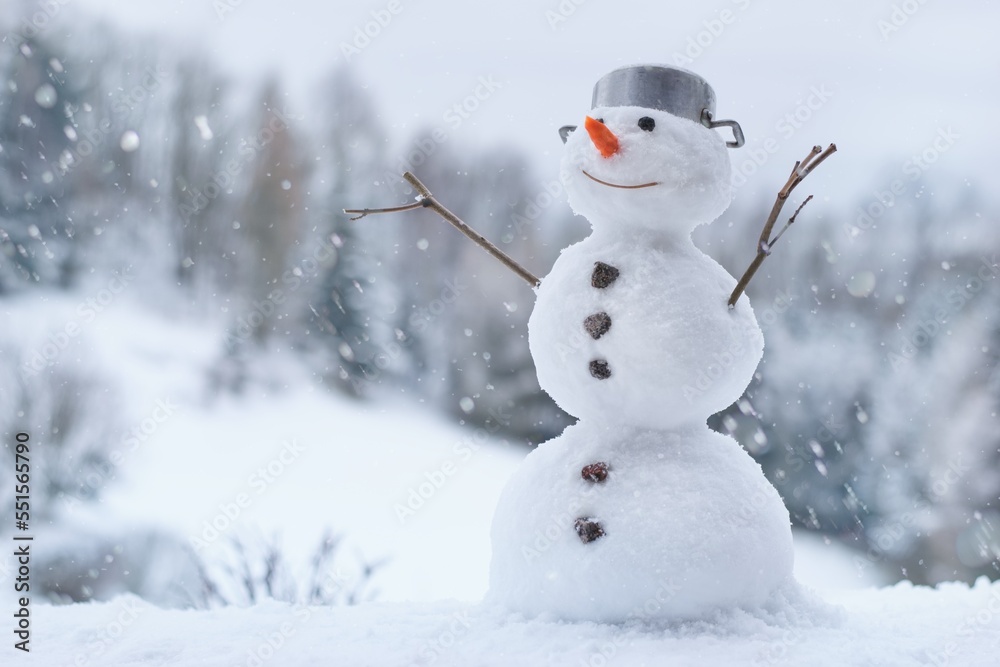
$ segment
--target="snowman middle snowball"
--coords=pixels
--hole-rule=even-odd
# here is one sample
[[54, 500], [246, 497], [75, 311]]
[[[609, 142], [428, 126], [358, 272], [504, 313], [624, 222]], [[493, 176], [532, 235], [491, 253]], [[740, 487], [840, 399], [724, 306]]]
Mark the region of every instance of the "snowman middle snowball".
[[529, 321], [529, 343], [541, 387], [580, 422], [530, 453], [501, 495], [492, 528], [493, 556], [487, 600], [528, 615], [546, 615], [560, 619], [618, 622], [637, 617], [659, 619], [689, 618], [723, 607], [758, 605], [791, 579], [792, 552], [789, 514], [758, 466], [732, 438], [709, 431], [706, 418], [737, 401], [750, 381], [763, 352], [763, 336], [745, 294], [731, 311], [726, 302], [737, 281], [692, 244], [693, 229], [718, 217], [731, 201], [730, 164], [724, 140], [708, 127], [657, 109], [622, 106], [593, 109], [585, 124], [567, 137], [561, 175], [573, 210], [589, 219], [593, 235], [564, 250], [538, 288], [536, 304]]
[[[725, 303], [736, 282], [723, 268], [695, 247], [689, 236], [696, 226], [712, 221], [725, 210], [731, 199], [729, 156], [721, 136], [700, 124], [657, 110], [636, 107], [594, 108], [587, 124], [568, 136], [561, 173], [573, 210], [589, 219], [594, 234], [564, 251], [538, 289], [537, 301], [529, 322], [529, 343], [541, 387], [567, 412], [580, 419], [664, 429], [704, 420], [735, 402], [747, 387], [763, 353], [763, 337], [745, 295], [731, 312]], [[593, 273], [603, 266], [612, 267], [617, 278], [605, 286], [594, 286]], [[602, 335], [596, 337], [583, 323], [596, 315], [610, 324]], [[617, 149], [606, 158], [597, 145], [609, 134], [617, 139]], [[594, 378], [594, 367], [606, 378]]]

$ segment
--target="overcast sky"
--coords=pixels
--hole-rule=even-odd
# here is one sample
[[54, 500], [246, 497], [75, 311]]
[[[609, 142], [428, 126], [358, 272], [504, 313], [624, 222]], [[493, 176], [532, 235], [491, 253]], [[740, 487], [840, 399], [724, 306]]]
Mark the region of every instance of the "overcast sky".
[[[855, 196], [887, 186], [894, 173], [904, 177], [908, 158], [929, 151], [935, 162], [929, 168], [991, 187], [999, 133], [994, 120], [1000, 98], [995, 79], [1000, 71], [1000, 47], [994, 31], [1000, 20], [1000, 3], [983, 1], [945, 2], [847, 0], [843, 2], [809, 3], [792, 0], [719, 0], [697, 3], [584, 0], [512, 0], [484, 3], [461, 0], [334, 0], [67, 0], [62, 13], [103, 13], [127, 30], [164, 33], [211, 52], [232, 73], [247, 80], [275, 70], [283, 76], [298, 114], [310, 115], [311, 96], [333, 66], [348, 61], [381, 104], [381, 119], [402, 152], [405, 139], [420, 128], [442, 127], [455, 147], [514, 143], [539, 162], [542, 172], [555, 175], [560, 146], [556, 127], [581, 121], [589, 108], [592, 86], [600, 76], [619, 66], [644, 62], [682, 64], [706, 77], [718, 94], [718, 117], [741, 121], [748, 145], [732, 154], [738, 167], [770, 138], [776, 151], [745, 192], [773, 192], [793, 161], [814, 144], [835, 141], [841, 150], [822, 176], [829, 196]], [[475, 91], [483, 79], [494, 82], [476, 110], [458, 123], [446, 112]], [[355, 40], [366, 27], [375, 37]]]

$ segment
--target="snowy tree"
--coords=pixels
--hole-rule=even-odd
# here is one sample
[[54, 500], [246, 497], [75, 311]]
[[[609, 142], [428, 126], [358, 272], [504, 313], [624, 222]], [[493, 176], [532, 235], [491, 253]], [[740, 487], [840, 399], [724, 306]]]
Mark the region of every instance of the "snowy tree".
[[79, 91], [65, 70], [55, 51], [43, 40], [32, 39], [22, 42], [17, 53], [8, 55], [1, 75], [6, 84], [0, 91], [0, 237], [5, 266], [0, 269], [0, 294], [22, 280], [69, 285], [76, 274], [74, 228], [60, 202], [74, 193], [74, 183], [64, 178], [67, 151], [72, 148], [73, 130], [69, 122], [79, 105]]
[[370, 198], [382, 171], [385, 137], [378, 125], [372, 101], [347, 70], [335, 71], [325, 88], [324, 114], [326, 139], [321, 145], [323, 156], [317, 171], [318, 184], [314, 187], [319, 203], [314, 213], [313, 246], [334, 247], [333, 256], [322, 265], [310, 306], [313, 324], [329, 352], [326, 377], [352, 395], [361, 395], [393, 375], [404, 362], [402, 342], [392, 317], [393, 289], [387, 282], [382, 261], [386, 253], [392, 252], [391, 231], [366, 229], [363, 225], [350, 221], [342, 211]]
[[253, 328], [252, 335], [260, 343], [272, 332], [278, 318], [286, 315], [287, 308], [282, 290], [281, 277], [288, 268], [293, 249], [298, 240], [305, 206], [306, 176], [305, 162], [276, 84], [273, 80], [265, 85], [259, 104], [259, 116], [253, 125], [253, 133], [242, 141], [239, 151], [250, 162], [245, 169], [246, 173], [234, 176], [243, 182], [239, 192], [243, 201], [239, 224], [245, 243], [238, 253], [247, 274], [240, 282], [249, 286], [249, 309], [257, 310], [267, 321]]
[[214, 284], [228, 284], [231, 288], [236, 277], [227, 239], [231, 233], [236, 203], [229, 196], [232, 186], [232, 177], [226, 169], [227, 162], [237, 149], [231, 142], [232, 119], [227, 117], [225, 107], [226, 83], [203, 58], [197, 54], [186, 58], [177, 65], [175, 82], [171, 89], [171, 126], [166, 135], [173, 153], [170, 157], [170, 200], [177, 210], [172, 212], [176, 278], [180, 283], [207, 292]]

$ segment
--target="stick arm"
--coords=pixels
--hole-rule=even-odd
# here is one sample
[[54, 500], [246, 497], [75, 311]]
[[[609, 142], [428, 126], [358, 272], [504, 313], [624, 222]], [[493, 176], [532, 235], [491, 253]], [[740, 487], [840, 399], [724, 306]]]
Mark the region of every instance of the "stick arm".
[[411, 172], [407, 171], [403, 174], [403, 178], [413, 186], [418, 193], [418, 199], [415, 203], [398, 207], [371, 209], [344, 209], [345, 214], [356, 214], [351, 220], [358, 220], [370, 214], [403, 212], [423, 208], [429, 208], [456, 228], [525, 281], [533, 288], [537, 288], [541, 281], [537, 277], [479, 233], [472, 228], [440, 203], [423, 183]]

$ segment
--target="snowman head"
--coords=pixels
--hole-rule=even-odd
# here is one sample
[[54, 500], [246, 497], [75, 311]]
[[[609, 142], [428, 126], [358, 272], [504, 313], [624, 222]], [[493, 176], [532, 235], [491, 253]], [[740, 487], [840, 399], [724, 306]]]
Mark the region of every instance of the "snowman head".
[[577, 213], [587, 217], [595, 231], [649, 230], [670, 235], [689, 235], [694, 228], [717, 218], [731, 202], [731, 166], [725, 143], [720, 135], [698, 123], [657, 110], [637, 107], [606, 107], [593, 109], [582, 127], [570, 134], [567, 140], [561, 170], [571, 207]]
[[[694, 228], [717, 218], [731, 202], [731, 167], [726, 148], [742, 145], [742, 132], [734, 121], [713, 122], [715, 95], [703, 78], [680, 68], [661, 66], [635, 66], [613, 71], [600, 80], [594, 90], [594, 107], [581, 127], [560, 130], [566, 142], [561, 172], [573, 210], [589, 219], [595, 231], [649, 231], [666, 235], [689, 235]], [[711, 128], [721, 125], [732, 126], [736, 140], [728, 143]]]

